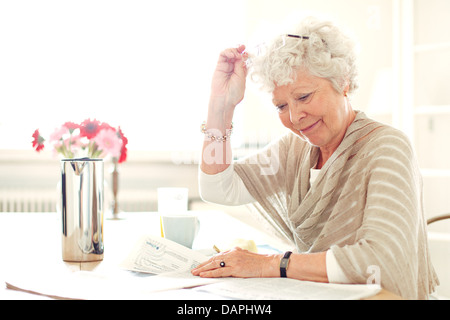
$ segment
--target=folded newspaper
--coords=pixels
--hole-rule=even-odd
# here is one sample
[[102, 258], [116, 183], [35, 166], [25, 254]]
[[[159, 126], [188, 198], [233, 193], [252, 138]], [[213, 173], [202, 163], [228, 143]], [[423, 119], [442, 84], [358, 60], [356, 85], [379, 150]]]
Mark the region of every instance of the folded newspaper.
[[191, 270], [201, 263], [207, 260], [209, 257], [199, 252], [190, 249], [177, 243], [167, 239], [159, 237], [145, 236], [139, 240], [126, 259], [122, 262], [121, 267], [128, 270], [146, 273], [159, 274], [170, 272], [187, 272]]

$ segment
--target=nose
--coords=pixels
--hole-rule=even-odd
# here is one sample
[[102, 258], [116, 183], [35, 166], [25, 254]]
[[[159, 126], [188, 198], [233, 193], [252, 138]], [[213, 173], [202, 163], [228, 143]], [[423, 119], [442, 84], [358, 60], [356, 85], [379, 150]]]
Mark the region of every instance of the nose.
[[293, 125], [295, 128], [299, 128], [302, 120], [303, 119], [307, 116], [306, 112], [299, 106], [295, 104], [290, 104], [289, 106], [290, 120]]

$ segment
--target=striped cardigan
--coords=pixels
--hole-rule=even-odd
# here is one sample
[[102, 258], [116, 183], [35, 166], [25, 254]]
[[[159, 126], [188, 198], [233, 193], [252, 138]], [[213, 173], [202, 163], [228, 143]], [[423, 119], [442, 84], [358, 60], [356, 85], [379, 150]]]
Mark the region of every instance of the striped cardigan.
[[320, 149], [307, 143], [291, 132], [259, 153], [235, 163], [235, 169], [250, 193], [258, 201], [254, 205], [275, 230], [294, 244], [299, 252], [312, 253], [331, 249], [344, 273], [352, 282], [361, 284], [379, 281], [384, 288], [407, 299], [426, 299], [439, 282], [430, 261], [427, 244], [427, 233], [422, 202], [422, 181], [415, 155], [406, 136], [398, 130], [370, 119], [362, 112], [357, 112], [357, 116], [349, 128], [341, 144], [324, 166], [313, 185], [309, 185], [310, 169], [316, 165]]

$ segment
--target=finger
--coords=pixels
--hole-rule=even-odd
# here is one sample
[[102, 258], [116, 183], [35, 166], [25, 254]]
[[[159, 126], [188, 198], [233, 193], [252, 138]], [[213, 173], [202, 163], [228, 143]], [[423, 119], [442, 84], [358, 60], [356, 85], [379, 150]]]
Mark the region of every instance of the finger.
[[211, 259], [201, 264], [191, 271], [193, 275], [198, 275], [202, 272], [215, 269], [219, 267], [220, 267], [220, 262], [215, 261], [214, 257], [213, 259], [212, 257]]
[[246, 46], [244, 45], [238, 45], [235, 47], [229, 48], [224, 51], [225, 52], [231, 53], [236, 57], [241, 57], [244, 52], [246, 48]]
[[240, 45], [238, 45], [236, 49], [241, 55], [245, 50], [246, 46], [242, 44]]
[[237, 51], [236, 49], [231, 48], [223, 51], [220, 55], [220, 59], [223, 60], [228, 61], [238, 59], [240, 55]]
[[220, 56], [221, 59], [231, 60], [234, 61], [242, 59], [246, 47], [244, 46], [246, 45], [239, 45], [238, 47], [234, 48], [229, 48], [223, 51]]
[[199, 276], [203, 278], [216, 278], [231, 277], [232, 275], [232, 268], [230, 267], [222, 267], [224, 268], [219, 268], [199, 273]]
[[210, 264], [211, 259], [210, 259], [202, 263], [200, 263], [196, 268], [195, 266], [194, 270], [197, 269], [198, 269], [208, 264], [209, 262]]
[[194, 275], [198, 275], [203, 271], [208, 270], [210, 269], [206, 266], [208, 266], [209, 262], [205, 262], [205, 263], [199, 265], [195, 268], [191, 270], [191, 273]]

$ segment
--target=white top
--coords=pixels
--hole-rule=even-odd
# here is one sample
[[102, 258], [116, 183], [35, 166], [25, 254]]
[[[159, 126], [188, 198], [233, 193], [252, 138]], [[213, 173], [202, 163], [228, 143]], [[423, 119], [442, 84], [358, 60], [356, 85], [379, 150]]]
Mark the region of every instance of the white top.
[[[223, 205], [234, 206], [249, 204], [255, 201], [251, 194], [248, 191], [240, 177], [234, 170], [234, 166], [232, 164], [224, 171], [214, 175], [205, 174], [200, 168], [199, 173], [199, 179], [200, 195], [204, 201], [211, 202]], [[328, 250], [326, 254], [326, 260], [327, 276], [330, 283], [350, 283], [337, 262], [334, 255], [331, 250]], [[320, 172], [320, 169], [311, 169], [310, 176], [310, 185], [312, 185], [315, 181]]]

